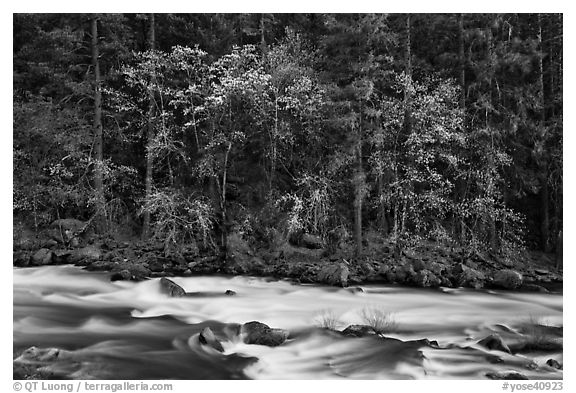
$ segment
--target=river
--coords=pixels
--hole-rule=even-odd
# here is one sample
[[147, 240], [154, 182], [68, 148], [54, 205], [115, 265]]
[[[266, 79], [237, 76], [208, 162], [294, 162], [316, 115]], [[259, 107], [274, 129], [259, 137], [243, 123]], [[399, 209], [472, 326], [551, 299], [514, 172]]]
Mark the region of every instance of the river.
[[[526, 327], [536, 323], [547, 329], [546, 337], [553, 332], [555, 342], [562, 342], [563, 310], [562, 293], [525, 293], [442, 288], [436, 290], [377, 285], [362, 285], [363, 292], [323, 286], [294, 284], [287, 281], [247, 277], [201, 276], [172, 278], [175, 282], [196, 296], [171, 298], [161, 293], [158, 278], [142, 282], [109, 281], [109, 274], [85, 271], [73, 266], [50, 266], [35, 268], [14, 268], [14, 294], [13, 327], [15, 352], [34, 346], [43, 350], [59, 348], [58, 356], [29, 360], [24, 354], [17, 361], [42, 363], [57, 378], [76, 379], [358, 379], [485, 379], [488, 372], [516, 371], [532, 379], [561, 379], [564, 373], [545, 364], [548, 358], [563, 362], [562, 350], [527, 350], [512, 354], [483, 348], [476, 342], [493, 333], [498, 333], [508, 343], [527, 340], [533, 331]], [[316, 327], [329, 315], [340, 330], [351, 324], [362, 323], [363, 310], [382, 309], [394, 322], [395, 330], [385, 336], [404, 341], [426, 339], [438, 341], [438, 348], [370, 337], [362, 338], [347, 338]], [[276, 328], [288, 329], [291, 337], [282, 345], [274, 348], [258, 345], [248, 345], [230, 334], [230, 325], [258, 321]], [[198, 334], [207, 325], [222, 339], [223, 354], [198, 342]], [[226, 290], [236, 291], [236, 296], [224, 296]]]

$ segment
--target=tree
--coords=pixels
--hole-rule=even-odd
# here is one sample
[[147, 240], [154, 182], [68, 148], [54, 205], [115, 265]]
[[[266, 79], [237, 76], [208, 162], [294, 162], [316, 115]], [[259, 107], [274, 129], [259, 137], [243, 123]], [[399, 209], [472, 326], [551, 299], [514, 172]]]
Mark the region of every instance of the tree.
[[102, 102], [101, 85], [98, 40], [98, 17], [93, 17], [91, 22], [92, 46], [92, 62], [94, 70], [94, 138], [95, 164], [94, 177], [96, 208], [96, 214], [98, 223], [97, 227], [101, 227], [102, 223], [101, 219], [105, 214], [105, 202], [102, 169], [103, 171], [103, 150], [102, 107]]
[[[148, 143], [146, 157], [145, 191], [146, 195], [145, 197], [149, 198], [152, 193], [153, 174], [154, 166], [152, 148], [154, 141], [154, 126], [153, 122], [155, 107], [154, 91], [151, 87], [148, 92], [149, 98], [147, 130], [147, 139]], [[154, 15], [153, 13], [149, 15], [149, 31], [148, 44], [149, 50], [153, 52], [155, 49], [155, 28]], [[150, 227], [150, 213], [148, 210], [144, 210], [143, 215], [143, 222], [142, 237], [145, 239], [149, 237]], [[152, 81], [152, 86], [154, 83], [154, 78]]]

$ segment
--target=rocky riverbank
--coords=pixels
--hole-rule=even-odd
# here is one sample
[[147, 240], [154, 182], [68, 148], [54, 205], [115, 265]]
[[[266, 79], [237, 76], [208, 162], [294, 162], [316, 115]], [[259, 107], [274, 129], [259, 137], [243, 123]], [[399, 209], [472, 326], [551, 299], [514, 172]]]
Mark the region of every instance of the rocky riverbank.
[[513, 261], [498, 256], [448, 247], [431, 242], [425, 243], [399, 253], [392, 244], [375, 237], [367, 239], [366, 255], [361, 258], [351, 257], [352, 253], [343, 250], [329, 251], [324, 248], [320, 240], [311, 235], [303, 236], [299, 243], [279, 242], [272, 247], [254, 248], [237, 233], [229, 234], [227, 256], [223, 257], [193, 244], [174, 250], [163, 243], [135, 241], [122, 241], [86, 234], [76, 235], [82, 228], [82, 222], [74, 219], [58, 220], [51, 228], [37, 235], [20, 231], [15, 237], [13, 251], [13, 264], [20, 267], [65, 264], [73, 264], [95, 271], [110, 271], [112, 280], [141, 280], [154, 277], [216, 274], [260, 276], [288, 279], [301, 283], [314, 283], [345, 287], [371, 283], [393, 284], [417, 287], [442, 287], [494, 288], [527, 291], [562, 291], [562, 272], [554, 267], [554, 255], [535, 252], [526, 252]]

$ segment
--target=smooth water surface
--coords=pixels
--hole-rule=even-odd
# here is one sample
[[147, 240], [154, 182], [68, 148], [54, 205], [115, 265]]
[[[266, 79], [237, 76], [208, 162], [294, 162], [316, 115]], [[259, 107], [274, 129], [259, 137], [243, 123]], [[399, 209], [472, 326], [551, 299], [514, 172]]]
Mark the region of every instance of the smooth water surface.
[[[56, 359], [46, 356], [42, 364], [58, 377], [86, 379], [226, 379], [231, 378], [280, 379], [367, 378], [402, 379], [477, 379], [492, 371], [516, 371], [535, 379], [561, 379], [563, 372], [544, 365], [547, 359], [554, 358], [562, 363], [562, 352], [525, 352], [513, 355], [498, 351], [490, 351], [477, 345], [479, 340], [496, 331], [507, 341], [528, 339], [523, 328], [530, 320], [556, 329], [562, 342], [562, 294], [523, 293], [453, 289], [430, 290], [387, 286], [362, 286], [363, 292], [312, 285], [296, 285], [289, 282], [246, 277], [190, 277], [172, 279], [187, 291], [198, 295], [184, 298], [171, 298], [161, 293], [158, 279], [141, 282], [110, 282], [106, 273], [88, 272], [68, 265], [36, 268], [14, 268], [14, 347], [21, 350], [30, 347], [61, 349]], [[426, 338], [438, 341], [439, 348], [374, 338], [345, 338], [317, 327], [325, 315], [337, 316], [339, 330], [353, 323], [362, 323], [362, 309], [376, 308], [392, 314], [396, 330], [386, 336], [406, 341]], [[229, 326], [256, 320], [271, 326], [291, 330], [289, 340], [281, 346], [273, 348], [247, 344], [230, 334]], [[224, 354], [198, 343], [198, 333], [207, 325], [223, 340]], [[237, 296], [224, 296], [226, 290], [234, 290]]]

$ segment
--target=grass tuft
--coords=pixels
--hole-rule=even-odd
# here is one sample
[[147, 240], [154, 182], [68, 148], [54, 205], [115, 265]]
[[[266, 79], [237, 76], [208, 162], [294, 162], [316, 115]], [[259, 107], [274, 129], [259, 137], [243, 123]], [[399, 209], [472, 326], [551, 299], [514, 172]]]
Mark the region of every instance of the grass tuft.
[[360, 316], [365, 324], [371, 326], [377, 333], [382, 334], [394, 332], [398, 329], [398, 325], [394, 318], [393, 314], [385, 311], [375, 306], [368, 306], [363, 308], [360, 312]]
[[315, 324], [319, 327], [333, 330], [337, 330], [342, 323], [337, 315], [331, 310], [321, 310], [317, 316], [314, 319]]

